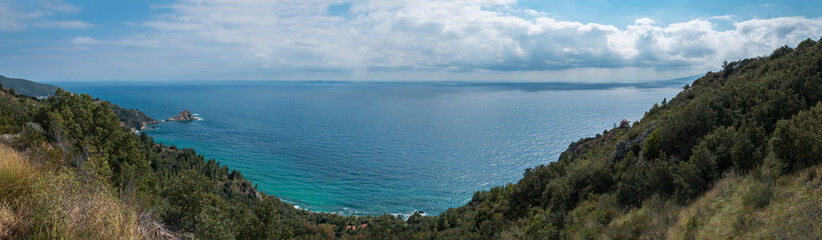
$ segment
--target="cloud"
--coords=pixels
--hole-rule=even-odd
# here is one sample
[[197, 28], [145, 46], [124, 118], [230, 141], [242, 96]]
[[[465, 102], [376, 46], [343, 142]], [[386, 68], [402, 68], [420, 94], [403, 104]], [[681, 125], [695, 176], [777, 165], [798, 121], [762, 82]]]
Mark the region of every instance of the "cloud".
[[[731, 16], [706, 17], [661, 26], [652, 18], [641, 18], [626, 26], [568, 21], [529, 9], [517, 8], [514, 0], [455, 1], [411, 0], [383, 1], [356, 0], [348, 1], [293, 0], [272, 1], [252, 0], [181, 0], [171, 4], [154, 6], [158, 14], [145, 21], [130, 24], [151, 30], [136, 35], [104, 38], [105, 46], [92, 48], [95, 64], [118, 72], [151, 72], [164, 79], [241, 75], [265, 79], [324, 78], [343, 78], [370, 79], [377, 78], [413, 80], [429, 77], [479, 79], [519, 76], [537, 80], [588, 72], [610, 82], [612, 75], [627, 79], [644, 77], [630, 74], [630, 71], [654, 72], [655, 77], [673, 73], [685, 76], [718, 68], [722, 61], [763, 55], [784, 44], [793, 45], [809, 37], [818, 38], [822, 33], [822, 18], [788, 17], [737, 21]], [[101, 40], [78, 36], [70, 41], [74, 44], [93, 44]], [[329, 12], [329, 7], [346, 6], [345, 14]], [[0, 21], [0, 28], [13, 29], [16, 25]], [[729, 27], [719, 29], [720, 22]], [[76, 21], [73, 26], [85, 26]]]
[[[721, 59], [760, 55], [775, 47], [809, 37], [818, 37], [822, 31], [822, 20], [799, 17], [756, 19], [734, 23], [735, 28], [727, 31], [717, 30], [711, 20], [731, 21], [730, 16], [720, 16], [657, 27], [653, 19], [641, 18], [626, 27], [558, 20], [533, 11], [512, 9], [513, 1], [357, 1], [349, 3], [349, 17], [330, 16], [327, 11], [329, 3], [322, 1], [266, 1], [240, 0], [236, 1], [182, 1], [177, 4], [160, 7], [171, 11], [143, 24], [158, 30], [152, 39], [164, 45], [184, 44], [191, 48], [189, 38], [218, 54], [247, 55], [251, 65], [265, 64], [283, 69], [369, 69], [390, 70], [415, 69], [451, 71], [455, 69], [508, 71], [547, 70], [578, 68], [615, 68], [626, 67], [669, 68], [714, 65]], [[288, 61], [270, 61], [272, 57]], [[262, 54], [271, 58], [253, 57]]]
[[101, 42], [100, 41], [94, 38], [86, 36], [77, 36], [69, 41], [73, 42], [72, 43], [80, 45], [85, 45], [98, 44]]
[[31, 16], [27, 16], [23, 14], [18, 13], [13, 7], [7, 4], [0, 2], [0, 31], [16, 31], [21, 30], [27, 28], [27, 27], [23, 20], [27, 18], [31, 18]]
[[732, 15], [723, 15], [719, 16], [713, 16], [708, 18], [708, 19], [717, 20], [733, 21], [734, 16]]
[[93, 24], [86, 22], [78, 20], [65, 20], [63, 21], [47, 21], [35, 23], [34, 26], [42, 28], [51, 28], [72, 29], [77, 29], [86, 28], [94, 26]]
[[72, 19], [54, 20], [57, 16], [76, 14], [80, 12], [80, 8], [63, 2], [59, 0], [46, 1], [38, 2], [36, 9], [27, 9], [14, 1], [0, 2], [0, 31], [19, 31], [24, 30], [30, 27], [70, 29], [87, 28], [94, 25], [87, 22]]

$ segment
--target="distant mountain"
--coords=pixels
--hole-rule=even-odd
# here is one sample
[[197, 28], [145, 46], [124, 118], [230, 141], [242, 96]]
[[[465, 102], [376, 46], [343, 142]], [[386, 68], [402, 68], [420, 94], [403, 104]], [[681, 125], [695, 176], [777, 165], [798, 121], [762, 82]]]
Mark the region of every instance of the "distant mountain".
[[24, 79], [14, 78], [10, 78], [0, 75], [0, 83], [3, 87], [11, 89], [18, 93], [29, 96], [34, 97], [46, 96], [53, 95], [59, 87], [49, 84], [45, 84], [39, 83]]

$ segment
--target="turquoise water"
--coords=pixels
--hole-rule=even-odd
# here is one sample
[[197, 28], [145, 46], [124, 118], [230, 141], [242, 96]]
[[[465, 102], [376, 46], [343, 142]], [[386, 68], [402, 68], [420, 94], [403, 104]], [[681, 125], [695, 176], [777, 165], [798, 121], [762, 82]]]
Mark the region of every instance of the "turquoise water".
[[70, 91], [90, 94], [128, 108], [136, 108], [157, 119], [172, 117], [184, 109], [200, 115], [201, 121], [163, 123], [147, 133], [158, 141], [184, 148], [193, 148], [202, 154], [241, 171], [263, 191], [308, 210], [349, 214], [409, 214], [417, 210], [433, 214], [467, 203], [475, 191], [518, 181], [526, 168], [554, 161], [572, 141], [591, 136], [611, 128], [622, 119], [637, 120], [655, 103], [674, 96], [681, 88], [675, 87], [643, 88], [615, 88], [609, 85], [594, 85], [415, 83], [275, 82], [226, 82], [196, 83], [179, 82], [171, 83], [59, 83]]

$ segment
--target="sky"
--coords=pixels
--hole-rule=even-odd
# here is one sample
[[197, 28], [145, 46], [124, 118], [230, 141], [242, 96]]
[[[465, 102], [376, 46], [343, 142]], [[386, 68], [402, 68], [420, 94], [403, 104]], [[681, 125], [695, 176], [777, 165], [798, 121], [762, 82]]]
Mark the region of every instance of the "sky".
[[268, 80], [431, 81], [590, 82], [644, 82], [685, 77], [718, 70], [722, 62], [766, 55], [781, 45], [793, 46], [808, 38], [819, 40], [822, 35], [822, 1], [760, 1], [756, 0], [662, 1], [570, 0], [544, 1], [486, 0], [466, 1], [397, 0], [385, 1], [355, 0], [316, 1], [312, 0], [263, 1], [259, 0], [127, 0], [123, 1], [101, 0], [0, 0], [0, 75], [52, 82], [67, 81]]

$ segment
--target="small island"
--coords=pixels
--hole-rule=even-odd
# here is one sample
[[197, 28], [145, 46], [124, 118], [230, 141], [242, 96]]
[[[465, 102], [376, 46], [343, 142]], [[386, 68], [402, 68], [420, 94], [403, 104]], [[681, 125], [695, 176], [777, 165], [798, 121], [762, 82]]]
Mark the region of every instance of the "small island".
[[171, 118], [166, 119], [166, 121], [187, 121], [198, 120], [198, 118], [192, 115], [189, 110], [186, 109], [179, 113], [178, 115]]

